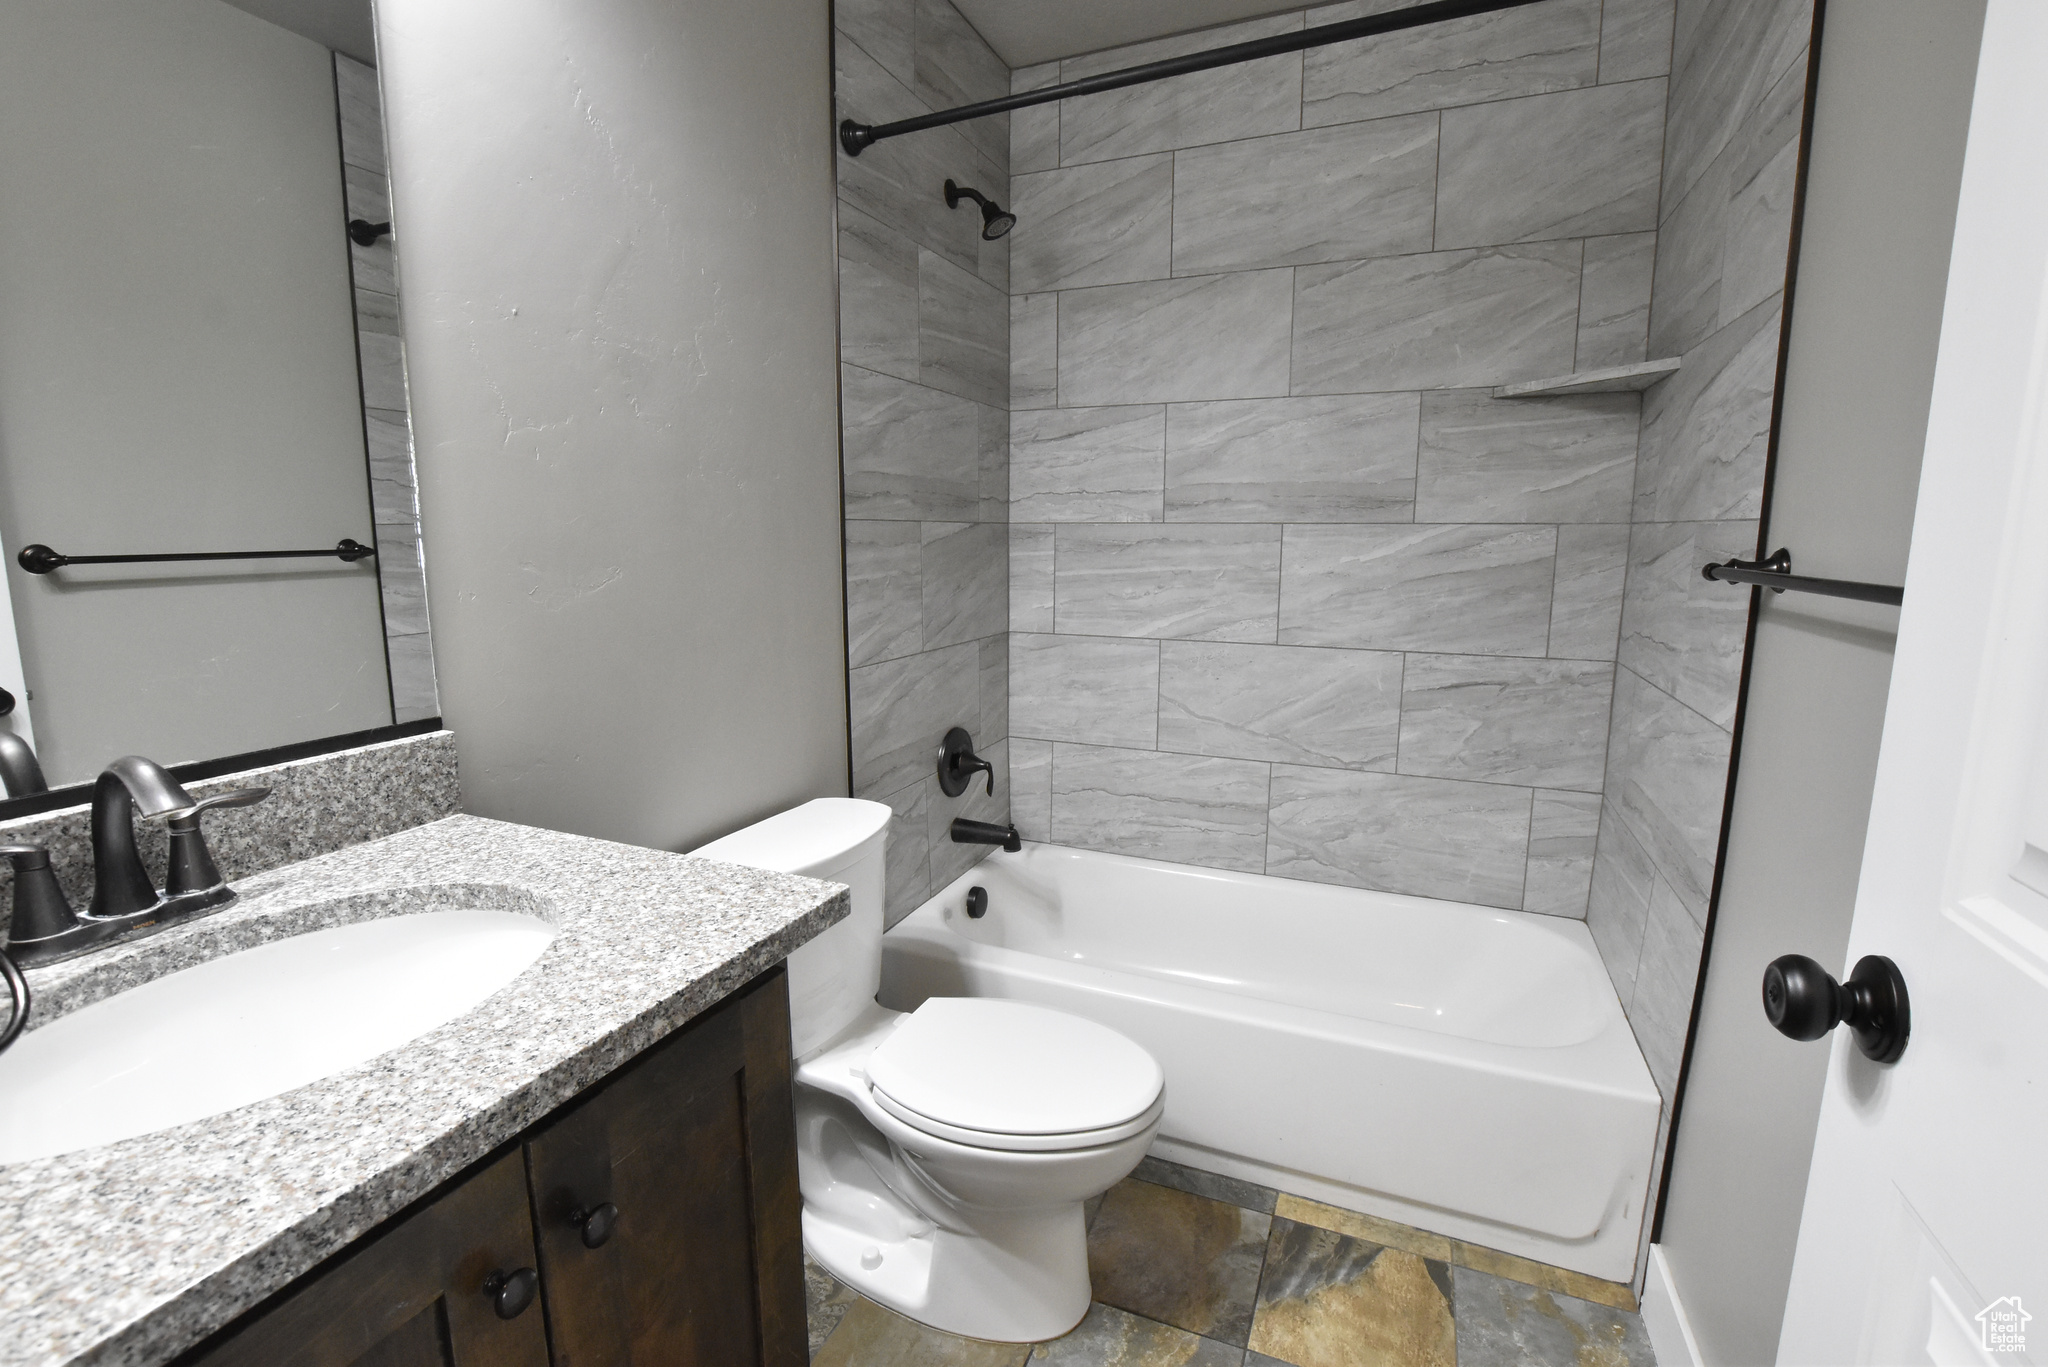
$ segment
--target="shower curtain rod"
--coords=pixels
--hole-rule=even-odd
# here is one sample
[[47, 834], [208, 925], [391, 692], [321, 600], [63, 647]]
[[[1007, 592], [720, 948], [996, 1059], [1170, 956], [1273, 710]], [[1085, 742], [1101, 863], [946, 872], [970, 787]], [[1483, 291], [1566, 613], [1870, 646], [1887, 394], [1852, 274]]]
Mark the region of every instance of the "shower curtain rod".
[[1435, 0], [1421, 5], [1159, 61], [879, 125], [865, 125], [848, 118], [839, 125], [840, 143], [849, 156], [857, 157], [868, 146], [882, 139], [1076, 96], [1086, 95], [1330, 44], [1534, 4], [1544, 0]]

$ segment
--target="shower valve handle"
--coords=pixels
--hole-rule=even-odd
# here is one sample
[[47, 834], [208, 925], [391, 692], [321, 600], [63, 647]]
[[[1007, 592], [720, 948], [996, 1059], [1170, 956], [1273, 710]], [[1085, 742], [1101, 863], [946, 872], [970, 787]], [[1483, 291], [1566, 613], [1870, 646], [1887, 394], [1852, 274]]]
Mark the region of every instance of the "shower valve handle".
[[963, 727], [954, 727], [947, 732], [943, 740], [937, 770], [942, 792], [949, 797], [957, 797], [967, 790], [974, 773], [986, 774], [988, 795], [992, 797], [995, 791], [993, 765], [974, 754], [971, 734]]

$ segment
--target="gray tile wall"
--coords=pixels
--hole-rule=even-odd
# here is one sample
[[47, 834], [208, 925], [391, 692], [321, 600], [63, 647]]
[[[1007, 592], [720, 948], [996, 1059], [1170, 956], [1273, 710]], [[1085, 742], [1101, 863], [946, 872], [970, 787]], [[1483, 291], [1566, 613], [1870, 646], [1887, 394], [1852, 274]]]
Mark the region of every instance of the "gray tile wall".
[[[429, 631], [395, 267], [395, 238], [387, 235], [368, 248], [350, 243], [375, 536], [395, 722], [404, 723], [439, 715]], [[376, 222], [392, 221], [379, 88], [375, 69], [337, 53], [334, 58], [338, 98], [346, 206], [350, 218]]]
[[[947, 210], [941, 188], [949, 177], [1010, 205], [1008, 120], [998, 117], [888, 141], [838, 162], [843, 451], [854, 792], [894, 809], [888, 848], [888, 915], [899, 918], [987, 852], [946, 839], [953, 816], [1008, 820], [1013, 776], [1008, 756], [1011, 584], [1007, 538], [1010, 499], [1026, 496], [1012, 479], [1008, 412], [1012, 382], [1010, 242], [984, 243], [973, 205]], [[999, 95], [1009, 89], [1009, 71], [947, 0], [840, 0], [834, 11], [840, 116], [876, 123]], [[944, 797], [933, 775], [939, 740], [952, 725], [966, 726], [997, 769], [997, 793]], [[1142, 426], [1110, 415], [1043, 434], [1034, 472], [1057, 467], [1067, 452], [1143, 443]]]
[[[1495, 384], [1644, 359], [1650, 336], [1671, 23], [1671, 0], [1554, 0], [1542, 5], [1017, 112], [1009, 130], [1018, 214], [1009, 279], [1010, 721], [1015, 820], [1029, 837], [1174, 860], [1584, 917], [1599, 826], [1636, 484], [1640, 400], [1633, 395], [1497, 402]], [[1012, 73], [1020, 89], [1385, 7], [1372, 0], [1274, 17]], [[1715, 670], [1682, 663], [1674, 581], [1642, 604], [1638, 651], [1699, 688]], [[1672, 433], [1725, 406], [1717, 394], [1669, 417]]]
[[1775, 380], [1813, 0], [1677, 0], [1648, 336], [1651, 355], [1683, 357], [1683, 369], [1646, 394], [1631, 509], [1612, 721], [1588, 921], [1657, 1083], [1668, 1098], [1675, 1088], [1699, 965], [1726, 785], [1749, 596], [1700, 579], [1702, 563], [1756, 553]]

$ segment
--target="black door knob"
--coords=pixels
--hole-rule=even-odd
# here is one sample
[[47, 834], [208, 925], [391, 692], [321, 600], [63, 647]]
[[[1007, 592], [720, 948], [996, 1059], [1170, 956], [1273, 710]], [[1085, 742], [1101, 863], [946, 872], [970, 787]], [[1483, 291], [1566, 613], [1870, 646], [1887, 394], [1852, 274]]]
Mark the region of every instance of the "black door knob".
[[531, 1268], [520, 1268], [510, 1272], [496, 1271], [486, 1281], [482, 1290], [492, 1299], [495, 1312], [500, 1319], [509, 1320], [516, 1318], [532, 1305], [538, 1292], [539, 1281], [537, 1272]]
[[1838, 983], [1819, 963], [1803, 955], [1786, 955], [1768, 964], [1763, 977], [1762, 992], [1765, 1014], [1773, 1026], [1791, 1039], [1809, 1041], [1821, 1039], [1839, 1024], [1848, 1024], [1856, 1034], [1861, 1052], [1877, 1062], [1890, 1063], [1902, 1056], [1910, 1031], [1910, 1008], [1906, 985], [1895, 963], [1884, 956], [1867, 956], [1858, 962], [1846, 983]]
[[576, 1210], [570, 1217], [571, 1221], [579, 1230], [582, 1243], [587, 1249], [595, 1249], [604, 1245], [612, 1236], [619, 1214], [618, 1208], [614, 1204], [606, 1202], [592, 1208]]

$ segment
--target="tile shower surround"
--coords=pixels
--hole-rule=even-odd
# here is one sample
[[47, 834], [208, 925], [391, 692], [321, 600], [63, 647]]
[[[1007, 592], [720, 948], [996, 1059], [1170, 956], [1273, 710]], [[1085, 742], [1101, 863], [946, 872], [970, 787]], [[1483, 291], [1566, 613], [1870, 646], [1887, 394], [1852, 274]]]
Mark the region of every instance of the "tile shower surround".
[[[1007, 754], [1008, 642], [1009, 239], [983, 242], [978, 212], [946, 208], [940, 190], [948, 178], [1009, 204], [1007, 120], [999, 116], [889, 141], [838, 162], [840, 295], [846, 552], [854, 794], [890, 804], [887, 915], [898, 918], [987, 853], [987, 847], [954, 845], [946, 837], [953, 816], [1008, 820], [1011, 776]], [[842, 0], [835, 6], [837, 93], [840, 115], [871, 122], [894, 119], [1007, 93], [1010, 72], [947, 0]], [[966, 726], [997, 771], [993, 798], [979, 785], [957, 799], [942, 795], [933, 777], [939, 738], [954, 725]]]
[[[1029, 836], [1586, 917], [1661, 1090], [1673, 1093], [1701, 948], [1740, 667], [1746, 598], [1698, 580], [1698, 563], [1755, 551], [1812, 13], [1808, 0], [1554, 0], [1518, 10], [1011, 113], [1007, 151], [1019, 224], [1001, 275], [960, 242], [929, 249], [1010, 289], [1007, 469], [975, 408], [976, 461], [966, 459], [967, 409], [901, 397], [848, 413], [849, 481], [878, 519], [995, 523], [989, 500], [1008, 499], [1009, 761], [1015, 820]], [[855, 618], [876, 623], [868, 661], [910, 661], [924, 622], [923, 530], [848, 527], [882, 543], [852, 586]], [[908, 380], [921, 374], [907, 256], [898, 250], [894, 290], [847, 283], [848, 361]], [[931, 670], [898, 665], [875, 716], [996, 711], [994, 648], [929, 653]], [[1397, 6], [1371, 0], [1288, 14], [1010, 73], [1020, 90], [1176, 53]], [[1671, 354], [1685, 367], [1647, 394], [1496, 403], [1492, 384]], [[932, 727], [871, 725], [856, 761], [880, 784], [914, 775]], [[923, 178], [960, 159], [948, 144], [900, 154]], [[909, 88], [917, 66], [899, 20], [890, 69]], [[866, 0], [840, 10], [843, 37], [889, 7]], [[902, 234], [936, 220], [929, 205], [903, 211]], [[899, 822], [922, 863], [927, 821]], [[898, 912], [933, 883], [896, 888]]]
[[[1645, 396], [1614, 710], [1588, 923], [1659, 1089], [1674, 1100], [1700, 965], [1730, 758], [1749, 594], [1705, 594], [1696, 567], [1707, 560], [1757, 552], [1814, 18], [1814, 0], [1680, 0], [1677, 9], [1657, 257], [1650, 318], [1652, 354], [1683, 356], [1683, 369]], [[1666, 1134], [1660, 1134], [1651, 1191], [1661, 1183]]]
[[[1496, 402], [1492, 385], [1647, 358], [1672, 21], [1669, 0], [1552, 0], [1544, 4], [1012, 113], [1011, 172], [1019, 224], [1010, 254], [1010, 721], [1015, 820], [1027, 836], [1131, 854], [1573, 916], [1585, 916], [1606, 773], [1642, 411], [1636, 394]], [[1330, 5], [1013, 72], [1016, 90], [1395, 6]]]
[[1588, 923], [1661, 1091], [1674, 1095], [1701, 957], [1732, 743], [1749, 594], [1709, 592], [1698, 565], [1757, 551], [1813, 17], [1812, 0], [1681, 0], [1678, 9], [1650, 333], [1652, 354], [1683, 356], [1683, 369], [1645, 396], [1614, 709]]

